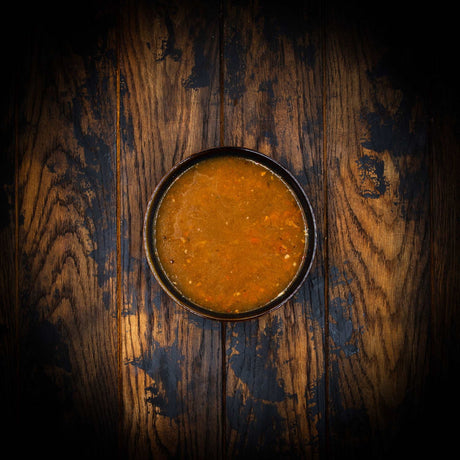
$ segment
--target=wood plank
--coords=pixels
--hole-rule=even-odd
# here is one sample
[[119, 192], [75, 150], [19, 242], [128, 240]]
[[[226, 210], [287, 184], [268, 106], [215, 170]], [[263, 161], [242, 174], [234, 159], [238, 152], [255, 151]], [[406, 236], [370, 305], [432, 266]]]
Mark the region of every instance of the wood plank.
[[150, 272], [144, 253], [142, 236], [144, 215], [149, 198], [160, 178], [179, 160], [197, 151], [219, 145], [219, 5], [206, 2], [174, 2], [162, 3], [144, 1], [122, 4], [122, 17], [120, 62], [121, 68], [121, 117], [120, 122], [121, 144], [121, 193], [122, 343], [123, 407], [124, 413], [123, 430], [126, 434], [125, 452], [131, 458], [221, 458], [221, 328], [218, 322], [203, 320], [186, 312], [167, 298]]
[[303, 6], [252, 1], [243, 3], [224, 2], [224, 136], [225, 144], [238, 145], [258, 150], [278, 160], [298, 178], [311, 200], [319, 228], [318, 250], [310, 277], [294, 299], [275, 312], [245, 323], [229, 323], [226, 328], [226, 454], [232, 458], [267, 457], [290, 458], [318, 458], [325, 448], [325, 409], [324, 286], [325, 268], [323, 213], [324, 185], [323, 181], [322, 92], [319, 2], [305, 2]]
[[[430, 384], [426, 405], [427, 418], [437, 421], [429, 425], [424, 433], [431, 440], [432, 452], [441, 457], [450, 455], [457, 442], [456, 426], [451, 417], [460, 410], [460, 397], [456, 383], [456, 378], [460, 364], [460, 317], [458, 307], [458, 287], [460, 283], [459, 228], [459, 202], [458, 183], [460, 175], [460, 163], [459, 159], [460, 135], [458, 128], [460, 121], [459, 103], [460, 97], [455, 77], [451, 73], [449, 65], [450, 48], [446, 48], [441, 52], [436, 53], [434, 67], [430, 109], [430, 143], [432, 175], [431, 223], [432, 229], [432, 250], [431, 271], [432, 293], [432, 311], [431, 332], [432, 338]], [[443, 43], [455, 43], [454, 34], [455, 28], [451, 28], [441, 36]]]
[[[2, 398], [2, 414], [4, 419], [9, 421], [2, 429], [3, 439], [10, 439], [15, 434], [17, 426], [16, 410], [17, 406], [17, 359], [18, 355], [17, 338], [16, 268], [16, 233], [17, 225], [16, 221], [15, 160], [16, 143], [15, 120], [15, 84], [17, 61], [10, 47], [6, 45], [8, 37], [3, 28], [0, 33], [0, 50], [5, 61], [9, 63], [10, 67], [3, 69], [0, 79], [2, 91], [0, 95], [0, 147], [2, 162], [0, 173], [0, 364], [0, 394]], [[14, 20], [18, 17], [13, 15]]]
[[[400, 66], [403, 62], [381, 31], [390, 25], [368, 8], [347, 10], [335, 6], [327, 9], [325, 57], [328, 64], [326, 68], [326, 126], [328, 173], [329, 309], [329, 345], [330, 349], [329, 378], [329, 458], [382, 458], [412, 452], [416, 433], [411, 432], [412, 424], [420, 414], [429, 366], [430, 276], [430, 223], [428, 217], [430, 208], [429, 161], [426, 142], [427, 128], [424, 101]], [[399, 51], [403, 54], [405, 42], [401, 40]]]
[[47, 458], [112, 456], [116, 453], [118, 403], [117, 398], [117, 349], [115, 289], [115, 245], [116, 241], [115, 172], [116, 70], [114, 32], [116, 20], [103, 2], [83, 10], [69, 6], [64, 15], [43, 5], [33, 10], [23, 31], [28, 40], [19, 78], [23, 89], [18, 102], [18, 126], [19, 316], [19, 353], [20, 405], [18, 412], [21, 433], [27, 433], [27, 442], [17, 448], [30, 455], [46, 454]]

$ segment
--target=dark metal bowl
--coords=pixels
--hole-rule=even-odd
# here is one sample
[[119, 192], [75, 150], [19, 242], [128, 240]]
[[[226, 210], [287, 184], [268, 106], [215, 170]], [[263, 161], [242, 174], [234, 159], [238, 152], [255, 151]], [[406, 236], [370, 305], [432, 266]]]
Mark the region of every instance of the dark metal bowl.
[[[291, 298], [304, 282], [310, 270], [316, 249], [316, 221], [310, 203], [304, 191], [294, 176], [276, 161], [264, 154], [244, 148], [232, 147], [221, 147], [203, 151], [188, 157], [171, 169], [161, 180], [154, 191], [148, 204], [144, 222], [144, 244], [149, 265], [155, 277], [165, 292], [177, 303], [189, 311], [204, 317], [219, 320], [236, 321], [250, 319], [274, 310], [282, 305]], [[264, 305], [249, 311], [238, 313], [229, 313], [212, 311], [197, 304], [182, 294], [172, 283], [168, 278], [163, 269], [156, 253], [153, 232], [157, 210], [165, 193], [176, 178], [196, 163], [217, 156], [235, 156], [252, 160], [266, 167], [281, 178], [293, 191], [304, 212], [308, 228], [308, 243], [302, 264], [296, 276], [281, 295]]]

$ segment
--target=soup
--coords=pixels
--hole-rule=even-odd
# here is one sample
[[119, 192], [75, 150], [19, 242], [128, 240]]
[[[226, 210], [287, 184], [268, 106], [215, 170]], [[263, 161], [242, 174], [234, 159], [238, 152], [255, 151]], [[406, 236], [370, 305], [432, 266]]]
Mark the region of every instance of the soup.
[[303, 211], [291, 189], [271, 170], [251, 160], [235, 156], [223, 156], [203, 160], [192, 166], [175, 179], [166, 192], [155, 215], [154, 236], [155, 251], [165, 274], [173, 285], [186, 297], [196, 304], [208, 310], [229, 313], [239, 313], [249, 311], [265, 305], [282, 294], [295, 277], [305, 257], [308, 235], [308, 229]]

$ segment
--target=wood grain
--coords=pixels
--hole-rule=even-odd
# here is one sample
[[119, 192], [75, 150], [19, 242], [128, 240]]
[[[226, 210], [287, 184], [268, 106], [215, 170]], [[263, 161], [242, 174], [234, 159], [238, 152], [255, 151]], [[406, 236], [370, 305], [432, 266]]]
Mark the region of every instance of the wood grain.
[[120, 90], [121, 178], [121, 253], [122, 289], [121, 332], [123, 389], [123, 430], [126, 434], [126, 454], [131, 458], [220, 458], [222, 433], [221, 384], [221, 328], [219, 323], [198, 318], [186, 312], [167, 298], [149, 270], [143, 247], [143, 220], [148, 200], [160, 178], [179, 160], [197, 151], [219, 145], [219, 37], [218, 6], [199, 2], [182, 3], [178, 2], [159, 3], [139, 2], [122, 6], [122, 19], [120, 60], [121, 84]]
[[[45, 455], [49, 458], [304, 458], [329, 459], [447, 458], [456, 446], [456, 415], [460, 408], [456, 379], [460, 353], [458, 225], [459, 121], [458, 82], [451, 68], [457, 27], [443, 9], [420, 5], [404, 12], [398, 2], [390, 0], [381, 6], [370, 2], [322, 0], [272, 2], [189, 0], [106, 0], [68, 4], [63, 12], [48, 2], [14, 4], [3, 18], [0, 43], [3, 58], [0, 125], [0, 392], [4, 422], [3, 437], [19, 456]], [[294, 298], [274, 313], [243, 323], [223, 323], [200, 319], [176, 306], [155, 282], [145, 258], [142, 232], [145, 207], [159, 179], [175, 164], [190, 153], [223, 144], [254, 148], [278, 160], [295, 175], [311, 200], [318, 227], [317, 253], [311, 274]]]
[[329, 375], [330, 421], [329, 451], [331, 458], [386, 458], [410, 447], [410, 426], [417, 417], [423, 393], [429, 361], [430, 281], [430, 225], [426, 217], [430, 208], [429, 165], [426, 144], [426, 114], [421, 98], [407, 88], [385, 55], [385, 45], [374, 32], [372, 17], [364, 16], [366, 22], [346, 15], [341, 9], [328, 9], [325, 54], [328, 64], [326, 71], [326, 126], [328, 170], [329, 318], [328, 336], [330, 351]]
[[275, 312], [245, 323], [229, 324], [226, 328], [227, 359], [226, 364], [226, 453], [232, 458], [266, 457], [318, 458], [325, 446], [324, 288], [323, 201], [324, 195], [322, 141], [322, 92], [319, 5], [308, 1], [303, 7], [269, 4], [255, 1], [236, 5], [225, 1], [224, 16], [224, 140], [226, 144], [239, 145], [258, 150], [279, 160], [297, 177], [311, 199], [319, 228], [318, 250], [310, 278], [295, 298]]
[[28, 442], [19, 446], [20, 451], [56, 458], [62, 456], [104, 456], [115, 455], [117, 428], [117, 380], [115, 278], [115, 100], [115, 70], [112, 16], [103, 10], [71, 11], [73, 20], [56, 15], [56, 24], [40, 12], [31, 28], [20, 75], [23, 90], [18, 101], [18, 251], [19, 316], [18, 321], [20, 420], [21, 432], [27, 432]]

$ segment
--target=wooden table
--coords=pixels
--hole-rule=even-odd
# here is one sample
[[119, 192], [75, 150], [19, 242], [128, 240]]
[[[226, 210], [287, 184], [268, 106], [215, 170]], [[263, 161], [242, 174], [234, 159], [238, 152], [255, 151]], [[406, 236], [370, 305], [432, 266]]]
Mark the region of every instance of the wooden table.
[[[2, 296], [0, 319], [1, 387], [4, 443], [19, 435], [14, 452], [58, 458], [253, 458], [375, 459], [413, 456], [434, 449], [439, 459], [455, 443], [459, 390], [452, 374], [459, 363], [458, 264], [458, 226], [459, 118], [455, 76], [450, 77], [449, 66], [456, 53], [448, 50], [456, 31], [449, 11], [401, 10], [396, 2], [382, 4], [380, 10], [356, 2], [308, 1], [303, 3], [251, 1], [105, 1], [67, 4], [62, 11], [43, 3], [26, 8], [18, 4], [4, 23], [12, 22], [13, 32], [2, 31], [6, 86], [2, 90], [1, 247], [0, 287]], [[142, 230], [147, 201], [161, 177], [181, 159], [199, 150], [222, 145], [246, 146], [274, 157], [296, 176], [310, 198], [318, 222], [318, 248], [311, 274], [294, 299], [277, 311], [254, 320], [235, 324], [202, 319], [175, 305], [160, 288], [149, 270], [143, 249]]]

